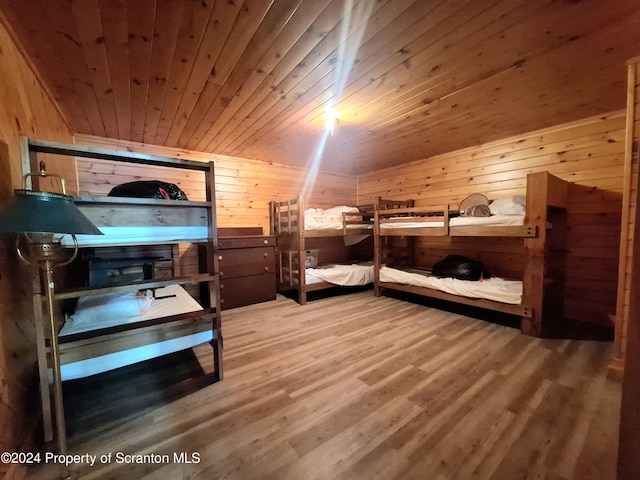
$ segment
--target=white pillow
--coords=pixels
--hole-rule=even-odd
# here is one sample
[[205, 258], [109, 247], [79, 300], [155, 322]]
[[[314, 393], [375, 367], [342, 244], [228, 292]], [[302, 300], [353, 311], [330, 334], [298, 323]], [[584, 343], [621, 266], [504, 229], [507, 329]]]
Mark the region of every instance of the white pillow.
[[525, 215], [525, 197], [521, 195], [511, 197], [495, 200], [489, 204], [489, 208], [492, 215]]

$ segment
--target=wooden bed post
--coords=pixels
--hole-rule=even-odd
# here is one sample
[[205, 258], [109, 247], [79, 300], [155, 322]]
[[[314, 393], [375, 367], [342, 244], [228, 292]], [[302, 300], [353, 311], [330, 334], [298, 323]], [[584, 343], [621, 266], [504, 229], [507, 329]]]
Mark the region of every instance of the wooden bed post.
[[300, 306], [306, 304], [307, 299], [306, 276], [305, 268], [306, 268], [305, 254], [304, 221], [304, 217], [305, 205], [303, 196], [298, 196], [296, 204], [296, 217], [298, 220], [296, 227], [298, 233], [297, 237], [298, 241], [295, 247], [297, 252], [298, 272], [299, 302]]
[[380, 219], [379, 217], [379, 213], [381, 206], [381, 197], [377, 197], [374, 207], [374, 293], [377, 297], [381, 296], [382, 290], [380, 286], [380, 278], [379, 271], [382, 266], [381, 261], [381, 240], [379, 228]]
[[274, 201], [270, 201], [269, 204], [269, 228], [270, 235], [277, 235], [276, 231], [275, 220], [275, 210], [276, 206]]
[[625, 176], [618, 288], [618, 297], [616, 309], [616, 337], [614, 345], [614, 359], [622, 368], [622, 393], [617, 474], [619, 480], [628, 480], [640, 478], [640, 458], [637, 453], [640, 446], [640, 374], [640, 283], [639, 279], [640, 267], [640, 257], [638, 250], [640, 243], [640, 198], [639, 183], [640, 155], [638, 143], [640, 139], [640, 121], [638, 117], [640, 98], [640, 56], [628, 61], [627, 110], [627, 122], [625, 156]]
[[551, 269], [554, 259], [548, 256], [556, 254], [555, 262], [559, 262], [564, 257], [561, 242], [565, 239], [560, 227], [564, 224], [564, 210], [567, 204], [568, 184], [544, 171], [527, 175], [526, 201], [528, 217], [524, 220], [526, 225], [536, 225], [537, 236], [524, 238], [524, 251], [525, 265], [523, 275], [523, 303], [532, 307], [532, 317], [521, 317], [521, 331], [525, 334], [538, 337], [547, 336], [553, 327], [553, 322], [561, 321], [563, 313], [562, 300], [564, 289], [564, 263]]
[[[219, 285], [219, 270], [218, 243], [216, 215], [215, 179], [214, 162], [210, 161], [208, 164], [209, 168], [205, 172], [206, 200], [211, 203], [209, 223], [211, 230], [211, 242], [208, 243], [207, 248], [209, 252], [207, 256], [210, 263], [208, 266], [210, 274], [214, 276], [214, 280], [215, 284]], [[214, 351], [215, 377], [219, 380], [223, 380], [223, 340], [221, 324], [221, 301], [219, 289], [209, 289], [210, 295], [210, 305], [215, 307], [217, 314], [214, 318], [212, 327], [214, 336], [212, 340], [212, 346]]]

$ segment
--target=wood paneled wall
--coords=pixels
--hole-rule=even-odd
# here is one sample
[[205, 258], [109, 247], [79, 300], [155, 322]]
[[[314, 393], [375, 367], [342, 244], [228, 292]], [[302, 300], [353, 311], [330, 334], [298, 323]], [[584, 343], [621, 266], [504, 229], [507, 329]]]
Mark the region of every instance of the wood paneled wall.
[[[454, 208], [470, 193], [484, 193], [492, 200], [524, 193], [526, 176], [530, 172], [546, 170], [570, 182], [570, 204], [568, 209], [567, 262], [565, 297], [565, 316], [570, 319], [611, 327], [609, 315], [615, 312], [615, 306], [622, 195], [625, 112], [615, 112], [607, 116], [591, 118], [415, 162], [402, 167], [378, 171], [358, 178], [350, 177], [319, 172], [307, 201], [319, 206], [371, 203], [378, 196], [389, 198], [415, 198], [418, 204], [449, 204]], [[107, 148], [122, 148], [154, 154], [215, 161], [217, 178], [218, 222], [219, 226], [242, 226], [259, 225], [268, 230], [268, 202], [273, 199], [281, 200], [292, 197], [302, 191], [306, 170], [281, 165], [87, 136], [77, 136], [78, 143]], [[467, 238], [421, 240], [418, 249], [418, 263], [428, 266], [447, 253], [467, 254], [483, 260], [494, 274], [509, 277], [520, 277], [523, 262], [521, 241], [512, 239], [495, 239], [470, 242]], [[197, 199], [197, 180], [190, 178], [169, 179], [159, 171], [125, 171], [103, 162], [80, 160], [77, 165], [81, 192], [105, 195], [113, 185], [137, 178], [162, 178], [180, 185], [191, 198]]]
[[[524, 193], [526, 177], [529, 172], [546, 171], [571, 182], [568, 215], [566, 279], [565, 294], [565, 316], [569, 319], [611, 326], [609, 315], [615, 311], [624, 157], [625, 112], [615, 112], [610, 115], [571, 123], [414, 162], [403, 167], [377, 171], [359, 178], [359, 203], [369, 203], [379, 196], [395, 199], [414, 198], [417, 204], [448, 204], [455, 209], [466, 196], [473, 193], [484, 193], [491, 200]], [[448, 239], [424, 241], [419, 244], [418, 261], [427, 266], [448, 252], [473, 255], [484, 261], [495, 274], [517, 277], [522, 267], [522, 250], [520, 241], [508, 240]]]
[[[238, 227], [261, 226], [265, 234], [269, 234], [269, 202], [273, 200], [284, 201], [303, 194], [308, 205], [320, 207], [355, 204], [357, 195], [357, 181], [356, 177], [319, 172], [309, 175], [308, 170], [269, 163], [143, 144], [121, 141], [100, 137], [76, 135], [76, 143], [100, 148], [123, 149], [156, 155], [215, 162], [217, 221], [218, 227]], [[133, 165], [123, 165], [106, 161], [77, 158], [79, 188], [80, 194], [105, 195], [116, 185], [139, 179], [157, 179], [177, 184], [187, 195], [190, 200], [203, 200], [203, 178], [192, 172]], [[194, 245], [185, 244], [179, 246], [180, 256], [178, 263], [183, 274], [197, 273], [197, 253]]]
[[[308, 205], [318, 207], [341, 205], [354, 205], [357, 198], [357, 177], [309, 170], [270, 163], [137, 143], [113, 140], [100, 137], [76, 135], [76, 143], [96, 147], [114, 149], [126, 149], [131, 151], [203, 161], [215, 161], [216, 180], [217, 222], [219, 227], [262, 226], [265, 233], [269, 232], [269, 216], [268, 203], [273, 200], [284, 201], [303, 194]], [[191, 200], [201, 200], [201, 181], [190, 174], [180, 177], [167, 176], [176, 173], [145, 167], [127, 167], [105, 162], [78, 158], [78, 178], [80, 192], [105, 196], [114, 185], [141, 178], [165, 180], [179, 185]]]
[[[30, 442], [37, 418], [36, 367], [35, 338], [31, 298], [31, 279], [35, 272], [19, 262], [10, 236], [0, 236], [0, 451], [17, 451], [24, 448], [31, 448]], [[72, 136], [65, 122], [52, 101], [0, 22], [0, 96], [2, 103], [0, 110], [0, 203], [5, 203], [12, 194], [12, 189], [22, 187], [22, 173], [19, 135], [57, 141], [72, 141]], [[4, 478], [19, 478], [24, 473], [17, 464], [0, 464], [0, 475]], [[47, 164], [49, 171], [63, 173], [71, 184], [75, 184], [75, 170], [65, 168], [53, 160]]]

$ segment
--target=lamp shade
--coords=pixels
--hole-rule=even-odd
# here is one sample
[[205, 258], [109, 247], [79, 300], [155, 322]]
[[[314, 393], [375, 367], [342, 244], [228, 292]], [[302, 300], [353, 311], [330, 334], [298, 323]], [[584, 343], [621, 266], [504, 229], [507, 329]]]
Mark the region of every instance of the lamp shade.
[[8, 203], [0, 208], [0, 233], [29, 233], [58, 234], [78, 234], [101, 235], [102, 233], [73, 202], [73, 197], [57, 193], [28, 190], [14, 190], [15, 195]]

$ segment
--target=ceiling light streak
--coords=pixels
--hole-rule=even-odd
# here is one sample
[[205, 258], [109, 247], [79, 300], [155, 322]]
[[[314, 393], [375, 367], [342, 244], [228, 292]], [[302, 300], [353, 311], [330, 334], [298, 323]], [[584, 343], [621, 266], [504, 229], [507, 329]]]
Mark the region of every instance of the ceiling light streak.
[[[328, 138], [333, 132], [340, 115], [335, 108], [340, 101], [345, 89], [360, 46], [363, 38], [369, 16], [373, 8], [374, 0], [363, 0], [359, 2], [354, 11], [353, 0], [345, 0], [344, 7], [344, 14], [340, 29], [340, 42], [338, 47], [334, 72], [334, 87], [325, 104], [325, 125], [309, 166], [302, 193], [304, 199], [309, 201], [327, 142]], [[355, 32], [350, 38], [349, 31]]]

